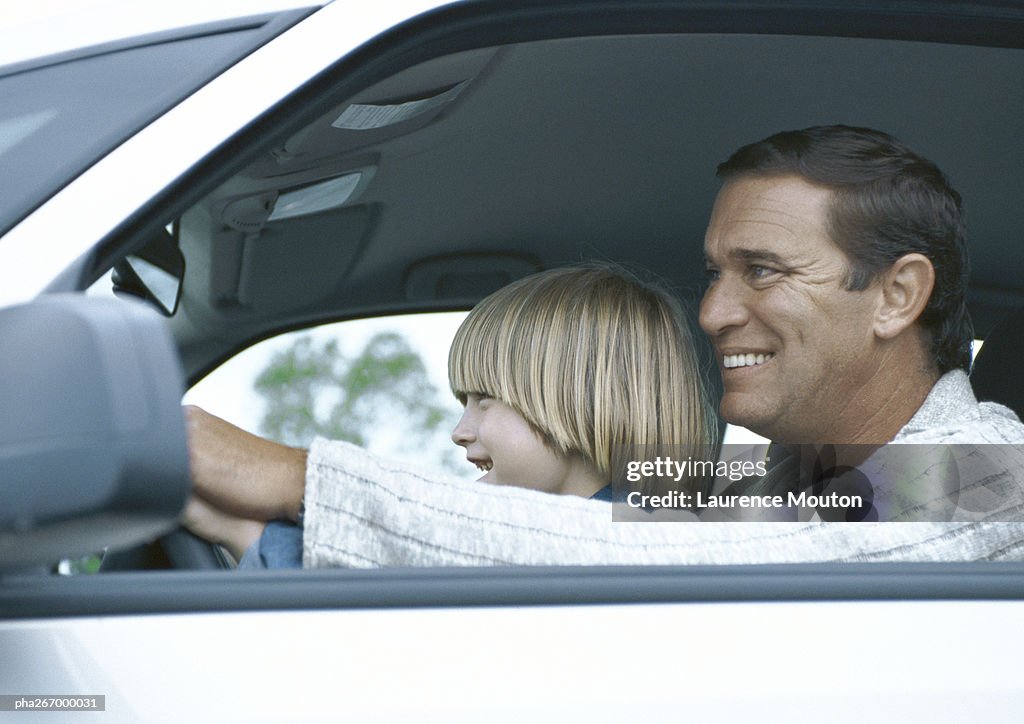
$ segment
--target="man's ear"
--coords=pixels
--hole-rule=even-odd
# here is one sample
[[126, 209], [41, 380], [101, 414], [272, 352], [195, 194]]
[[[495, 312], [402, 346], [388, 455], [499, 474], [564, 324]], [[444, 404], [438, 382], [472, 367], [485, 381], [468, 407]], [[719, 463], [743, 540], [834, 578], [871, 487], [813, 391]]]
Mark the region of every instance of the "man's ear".
[[884, 339], [892, 339], [909, 327], [919, 318], [928, 303], [934, 286], [935, 278], [934, 268], [928, 258], [918, 253], [910, 253], [899, 258], [882, 276], [880, 304], [876, 314], [875, 331], [878, 336]]

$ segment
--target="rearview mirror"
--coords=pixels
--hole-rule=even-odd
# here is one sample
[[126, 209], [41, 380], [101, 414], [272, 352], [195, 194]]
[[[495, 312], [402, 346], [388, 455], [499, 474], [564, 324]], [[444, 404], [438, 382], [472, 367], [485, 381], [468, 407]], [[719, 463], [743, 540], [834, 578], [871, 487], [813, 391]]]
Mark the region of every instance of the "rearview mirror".
[[167, 317], [175, 313], [181, 294], [185, 268], [184, 258], [176, 240], [166, 229], [160, 228], [155, 236], [134, 254], [129, 255], [114, 267], [112, 278], [114, 292], [120, 296], [129, 295], [148, 301]]

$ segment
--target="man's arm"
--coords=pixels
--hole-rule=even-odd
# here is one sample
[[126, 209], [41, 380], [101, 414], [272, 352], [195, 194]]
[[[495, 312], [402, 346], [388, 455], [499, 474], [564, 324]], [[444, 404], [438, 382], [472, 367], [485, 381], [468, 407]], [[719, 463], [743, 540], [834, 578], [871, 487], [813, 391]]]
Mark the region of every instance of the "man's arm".
[[307, 451], [282, 445], [251, 434], [195, 406], [185, 406], [185, 414], [188, 431], [191, 471], [196, 494], [225, 512], [246, 518], [262, 520], [283, 519], [297, 521], [304, 496]]

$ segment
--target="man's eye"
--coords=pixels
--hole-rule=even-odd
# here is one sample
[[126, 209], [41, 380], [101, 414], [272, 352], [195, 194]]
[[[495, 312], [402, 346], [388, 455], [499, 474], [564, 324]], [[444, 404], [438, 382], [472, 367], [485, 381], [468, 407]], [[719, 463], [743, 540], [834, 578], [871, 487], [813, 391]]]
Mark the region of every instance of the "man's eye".
[[710, 268], [705, 268], [704, 275], [705, 273], [705, 279], [708, 284], [712, 284], [718, 280], [720, 276], [720, 272], [718, 269]]
[[758, 279], [763, 279], [778, 272], [774, 269], [760, 265], [752, 265], [748, 268], [748, 272], [751, 278]]

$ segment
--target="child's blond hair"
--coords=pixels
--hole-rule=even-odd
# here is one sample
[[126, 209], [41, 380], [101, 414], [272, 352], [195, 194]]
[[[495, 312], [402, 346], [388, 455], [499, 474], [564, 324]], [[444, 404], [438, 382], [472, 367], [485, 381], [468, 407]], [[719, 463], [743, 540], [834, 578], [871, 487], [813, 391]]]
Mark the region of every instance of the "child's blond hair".
[[643, 281], [619, 266], [588, 265], [552, 269], [514, 282], [482, 300], [465, 319], [454, 338], [449, 357], [449, 379], [453, 391], [463, 404], [468, 393], [483, 393], [503, 401], [523, 416], [552, 449], [564, 455], [580, 455], [610, 481], [615, 461], [646, 458], [655, 445], [709, 446], [716, 438], [716, 420], [708, 405], [691, 331], [677, 298], [660, 286]]

